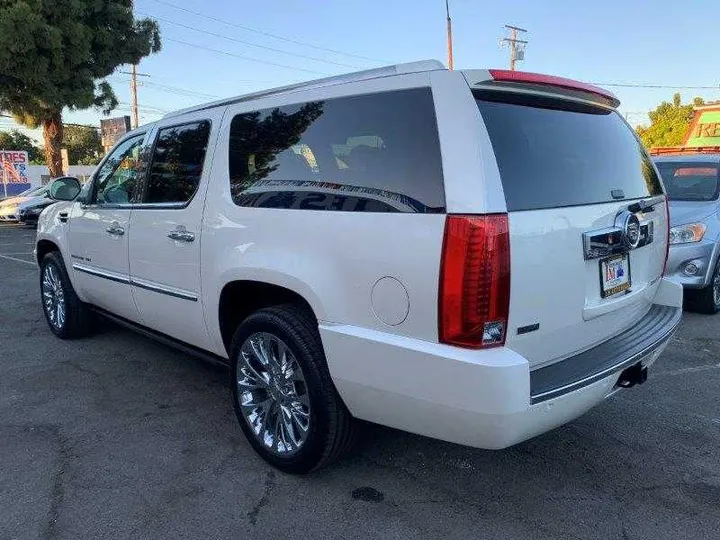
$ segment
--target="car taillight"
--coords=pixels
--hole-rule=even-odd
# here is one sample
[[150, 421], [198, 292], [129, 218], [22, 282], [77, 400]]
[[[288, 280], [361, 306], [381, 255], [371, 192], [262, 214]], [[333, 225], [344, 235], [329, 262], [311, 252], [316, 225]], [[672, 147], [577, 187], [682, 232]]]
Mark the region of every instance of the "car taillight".
[[665, 274], [667, 267], [667, 263], [669, 255], [670, 237], [670, 229], [669, 202], [667, 195], [665, 199], [666, 227], [666, 249], [664, 262], [662, 275], [666, 275]]
[[440, 273], [439, 302], [439, 338], [442, 343], [472, 348], [499, 346], [505, 344], [509, 306], [510, 280], [510, 260], [508, 218], [506, 214], [492, 214], [483, 216], [461, 215], [447, 215]]

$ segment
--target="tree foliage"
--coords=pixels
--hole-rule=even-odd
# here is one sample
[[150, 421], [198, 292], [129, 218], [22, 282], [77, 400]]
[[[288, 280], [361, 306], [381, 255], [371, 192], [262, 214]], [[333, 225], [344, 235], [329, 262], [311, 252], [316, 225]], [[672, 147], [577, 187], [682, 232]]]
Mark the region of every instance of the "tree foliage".
[[32, 138], [17, 130], [13, 130], [8, 132], [0, 132], [0, 150], [8, 150], [27, 151], [29, 161], [36, 164], [42, 162], [42, 149], [38, 146]]
[[32, 128], [42, 126], [45, 145], [46, 161], [52, 175], [59, 175], [61, 169], [60, 144], [63, 138], [62, 111], [66, 108], [73, 110], [97, 107], [107, 114], [117, 105], [117, 100], [110, 85], [102, 79], [111, 74], [119, 65], [137, 63], [143, 57], [160, 50], [160, 37], [157, 23], [149, 19], [134, 20], [131, 0], [0, 0], [0, 110], [9, 111], [18, 122]]
[[682, 145], [685, 135], [690, 125], [693, 114], [693, 106], [704, 105], [704, 99], [695, 97], [692, 104], [682, 104], [680, 93], [674, 93], [672, 103], [664, 101], [653, 111], [649, 112], [650, 126], [637, 126], [636, 131], [647, 148], [662, 146], [677, 146]]
[[63, 131], [63, 136], [62, 147], [68, 150], [68, 160], [70, 165], [79, 164], [90, 165], [97, 164], [103, 151], [100, 135], [97, 129], [91, 126], [69, 125], [65, 125]]

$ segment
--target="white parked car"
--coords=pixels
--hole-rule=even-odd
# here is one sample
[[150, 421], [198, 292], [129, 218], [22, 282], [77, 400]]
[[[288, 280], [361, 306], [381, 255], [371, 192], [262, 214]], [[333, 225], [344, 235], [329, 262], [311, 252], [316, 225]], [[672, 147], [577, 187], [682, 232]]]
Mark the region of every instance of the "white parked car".
[[23, 203], [40, 199], [46, 197], [49, 185], [29, 189], [16, 196], [5, 199], [0, 202], [0, 221], [11, 222], [17, 222], [19, 218], [19, 208]]
[[50, 329], [62, 339], [86, 334], [91, 314], [97, 312], [183, 349], [230, 364], [234, 408], [249, 442], [264, 459], [287, 472], [307, 472], [339, 456], [349, 446], [357, 418], [457, 443], [491, 449], [505, 448], [570, 421], [618, 390], [641, 382], [681, 321], [682, 287], [662, 277], [668, 248], [667, 202], [656, 170], [635, 135], [615, 110], [619, 101], [605, 90], [566, 79], [498, 70], [447, 71], [438, 62], [421, 62], [356, 73], [220, 101], [174, 113], [128, 134], [110, 152], [85, 188], [70, 178], [54, 182], [50, 195], [64, 201], [42, 212], [36, 237], [42, 301]]

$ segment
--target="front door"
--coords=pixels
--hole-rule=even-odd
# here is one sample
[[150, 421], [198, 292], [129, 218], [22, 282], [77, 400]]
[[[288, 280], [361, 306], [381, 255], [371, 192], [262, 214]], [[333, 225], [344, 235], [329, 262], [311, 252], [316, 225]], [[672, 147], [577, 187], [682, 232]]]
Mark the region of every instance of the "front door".
[[68, 221], [71, 262], [79, 295], [87, 302], [130, 320], [138, 322], [139, 316], [131, 295], [129, 276], [128, 247], [131, 213], [130, 204], [136, 185], [138, 161], [145, 133], [130, 136], [115, 147], [98, 170], [91, 185], [89, 200], [75, 204]]
[[145, 325], [184, 342], [200, 347], [209, 347], [209, 339], [201, 303], [200, 262], [201, 222], [212, 154], [210, 142], [214, 140], [221, 118], [221, 111], [210, 111], [194, 120], [186, 119], [182, 122], [167, 120], [158, 124], [154, 148], [144, 186], [142, 202], [134, 207], [130, 225], [135, 234], [130, 237], [129, 256], [133, 296]]

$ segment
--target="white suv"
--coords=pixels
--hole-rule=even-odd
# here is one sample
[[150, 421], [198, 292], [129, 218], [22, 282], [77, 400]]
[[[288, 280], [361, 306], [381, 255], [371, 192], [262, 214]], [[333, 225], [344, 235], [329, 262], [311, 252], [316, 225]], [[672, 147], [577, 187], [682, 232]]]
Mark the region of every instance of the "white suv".
[[42, 302], [52, 332], [63, 338], [85, 334], [94, 311], [179, 347], [230, 364], [234, 407], [249, 442], [264, 459], [287, 472], [306, 472], [332, 460], [350, 445], [356, 418], [462, 444], [495, 449], [512, 445], [571, 420], [622, 387], [642, 382], [681, 319], [682, 288], [664, 278], [668, 227], [666, 200], [657, 172], [634, 133], [615, 110], [619, 101], [604, 90], [566, 79], [498, 70], [448, 71], [436, 62], [418, 62], [321, 80], [230, 99], [174, 113], [126, 135], [107, 156], [82, 192], [74, 178], [55, 181], [50, 195], [64, 201], [42, 212], [37, 237]]

